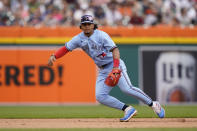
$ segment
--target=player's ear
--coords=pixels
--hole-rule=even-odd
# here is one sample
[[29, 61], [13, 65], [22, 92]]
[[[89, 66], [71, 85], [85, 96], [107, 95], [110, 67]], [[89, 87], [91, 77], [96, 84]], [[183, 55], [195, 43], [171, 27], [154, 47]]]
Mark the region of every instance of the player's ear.
[[80, 28], [81, 30], [81, 26], [80, 24]]

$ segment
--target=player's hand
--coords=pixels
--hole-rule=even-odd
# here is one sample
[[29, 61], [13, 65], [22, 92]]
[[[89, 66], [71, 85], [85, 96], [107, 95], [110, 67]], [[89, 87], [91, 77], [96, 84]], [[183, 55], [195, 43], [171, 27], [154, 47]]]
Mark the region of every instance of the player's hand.
[[53, 62], [57, 61], [56, 60], [55, 55], [51, 55], [48, 61], [48, 66], [53, 66]]

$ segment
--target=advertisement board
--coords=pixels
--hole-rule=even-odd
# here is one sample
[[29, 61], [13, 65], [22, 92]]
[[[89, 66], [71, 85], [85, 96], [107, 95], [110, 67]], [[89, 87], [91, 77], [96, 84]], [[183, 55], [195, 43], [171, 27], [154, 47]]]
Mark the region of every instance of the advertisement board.
[[61, 58], [56, 61], [53, 67], [47, 66], [48, 59], [50, 56], [59, 47], [52, 46], [50, 47], [46, 46], [0, 46], [0, 51], [0, 102], [28, 103], [34, 102], [39, 103], [39, 102], [52, 103], [96, 103], [95, 94], [96, 68], [94, 63], [87, 54], [80, 50], [75, 50]]
[[159, 102], [164, 104], [169, 103], [193, 102], [197, 102], [197, 83], [196, 79], [197, 69], [197, 46], [142, 46], [139, 50], [140, 56], [139, 54], [140, 76], [139, 80], [140, 82], [140, 87], [152, 98], [159, 101]]

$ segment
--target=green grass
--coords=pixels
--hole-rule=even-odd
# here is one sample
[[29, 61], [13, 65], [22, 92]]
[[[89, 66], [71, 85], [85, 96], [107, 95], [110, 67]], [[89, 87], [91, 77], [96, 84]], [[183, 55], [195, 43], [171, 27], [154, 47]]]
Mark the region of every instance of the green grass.
[[87, 128], [83, 129], [77, 128], [59, 129], [9, 129], [3, 128], [5, 129], [0, 129], [0, 131], [196, 131], [197, 129], [197, 128], [115, 128], [117, 129], [113, 128], [97, 128], [99, 129], [93, 128]]
[[[164, 107], [166, 114], [166, 118], [197, 118], [197, 105], [184, 106], [186, 105], [182, 106], [164, 106]], [[154, 113], [149, 107], [145, 106], [134, 106], [138, 111], [139, 112], [137, 116], [137, 117], [142, 118], [146, 118], [155, 117], [155, 114]]]
[[[0, 106], [0, 118], [119, 118], [123, 116], [123, 112], [118, 110], [107, 107], [105, 106], [99, 105], [97, 106]], [[166, 111], [166, 117], [169, 118], [197, 118], [197, 105], [192, 105], [194, 106], [166, 106], [164, 107]], [[148, 118], [157, 117], [154, 113], [150, 107], [146, 106], [133, 105], [138, 111], [138, 115], [135, 117], [140, 118]]]

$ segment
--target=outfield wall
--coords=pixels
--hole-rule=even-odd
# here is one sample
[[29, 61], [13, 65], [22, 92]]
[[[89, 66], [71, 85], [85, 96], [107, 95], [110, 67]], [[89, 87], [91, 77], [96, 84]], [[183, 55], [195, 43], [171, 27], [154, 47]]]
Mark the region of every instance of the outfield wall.
[[[1, 56], [7, 56], [5, 57], [0, 57], [0, 102], [23, 103], [32, 103], [30, 102], [38, 103], [42, 102], [47, 103], [96, 103], [95, 96], [95, 90], [94, 86], [96, 79], [97, 69], [93, 62], [85, 53], [80, 50], [73, 51], [73, 52], [58, 60], [54, 67], [50, 68], [46, 64], [51, 53], [60, 47], [63, 46], [66, 41], [70, 40], [72, 35], [78, 33], [79, 29], [75, 28], [71, 31], [67, 30], [66, 32], [62, 28], [58, 28], [58, 31], [53, 29], [43, 29], [23, 28], [15, 27], [13, 30], [4, 28], [0, 30], [0, 52]], [[125, 62], [128, 70], [128, 74], [133, 85], [143, 88], [141, 72], [140, 51], [139, 53], [140, 48], [145, 46], [154, 47], [166, 46], [187, 47], [197, 48], [196, 44], [197, 42], [197, 28], [184, 28], [186, 29], [178, 28], [162, 28], [160, 27], [147, 29], [143, 28], [125, 29], [127, 28], [111, 28], [107, 27], [102, 29], [111, 35], [113, 39], [120, 49], [121, 57]], [[109, 93], [127, 103], [139, 103], [136, 99], [122, 94], [117, 86]], [[64, 33], [56, 33], [61, 29]], [[149, 93], [155, 91], [145, 90]], [[157, 96], [153, 96], [154, 101]], [[48, 36], [45, 34], [49, 33]]]
[[68, 54], [64, 57], [58, 60], [53, 67], [48, 67], [47, 62], [49, 57], [54, 51], [55, 47], [49, 47], [45, 46], [43, 47], [33, 46], [29, 47], [19, 46], [13, 46], [11, 47], [5, 46], [0, 48], [0, 55], [3, 57], [0, 57], [1, 64], [0, 65], [0, 75], [1, 73], [0, 82], [0, 102], [12, 102], [16, 103], [25, 102], [25, 103], [32, 102], [53, 102], [66, 103], [64, 102], [73, 103], [95, 103], [94, 88], [95, 81], [96, 75], [96, 68], [92, 60], [83, 52], [79, 50], [74, 51]]

